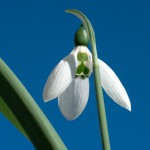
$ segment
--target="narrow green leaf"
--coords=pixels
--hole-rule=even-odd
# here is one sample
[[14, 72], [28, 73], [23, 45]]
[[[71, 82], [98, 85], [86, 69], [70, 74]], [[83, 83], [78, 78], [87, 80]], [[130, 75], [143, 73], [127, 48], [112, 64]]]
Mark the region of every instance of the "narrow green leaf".
[[67, 149], [62, 141], [44, 114], [29, 93], [15, 75], [3, 61], [1, 58], [0, 60], [0, 109], [3, 114], [24, 134], [29, 138], [37, 150], [65, 150]]
[[21, 133], [27, 137], [27, 134], [26, 133], [19, 122], [18, 121], [16, 117], [15, 117], [13, 113], [9, 108], [6, 103], [5, 103], [1, 97], [0, 98], [0, 111], [13, 125], [19, 130], [20, 130]]

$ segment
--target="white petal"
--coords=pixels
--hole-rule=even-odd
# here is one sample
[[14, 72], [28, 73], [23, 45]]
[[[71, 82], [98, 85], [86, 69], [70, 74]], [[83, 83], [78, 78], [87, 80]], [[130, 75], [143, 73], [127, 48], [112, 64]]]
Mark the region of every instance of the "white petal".
[[57, 97], [65, 91], [72, 81], [74, 79], [76, 67], [74, 55], [72, 54], [69, 55], [61, 61], [59, 63], [54, 69], [48, 78], [43, 91], [43, 98], [46, 103], [49, 100], [53, 99]]
[[83, 111], [87, 103], [89, 95], [89, 79], [85, 79], [83, 80], [79, 79], [75, 79], [70, 85], [64, 93], [63, 93], [59, 96], [59, 100], [58, 102], [60, 110], [65, 118], [69, 120], [72, 120], [78, 117]]
[[131, 110], [131, 104], [129, 98], [125, 89], [121, 83], [119, 79], [114, 72], [108, 65], [103, 62], [104, 61], [99, 60], [100, 67], [100, 71], [101, 81], [102, 86], [106, 92], [116, 103], [125, 108], [129, 110], [130, 112]]

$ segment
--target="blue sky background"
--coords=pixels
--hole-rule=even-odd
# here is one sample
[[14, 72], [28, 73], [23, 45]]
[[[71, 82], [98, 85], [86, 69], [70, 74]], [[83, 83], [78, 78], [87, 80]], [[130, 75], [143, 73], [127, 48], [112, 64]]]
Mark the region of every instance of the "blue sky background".
[[[76, 150], [91, 149], [96, 150], [101, 149], [101, 140], [98, 121], [96, 101], [94, 88], [93, 75], [90, 78], [90, 96], [89, 101], [85, 110], [81, 116], [75, 120], [70, 122], [64, 119], [59, 110], [56, 99], [48, 103], [44, 103], [42, 99], [42, 93], [45, 82], [49, 74], [57, 63], [73, 49], [74, 45], [73, 40], [75, 30], [80, 26], [80, 21], [72, 15], [63, 12], [69, 8], [77, 9], [85, 13], [88, 17], [93, 25], [96, 34], [98, 53], [99, 57], [109, 65], [116, 73], [122, 82], [126, 89], [130, 98], [132, 105], [132, 111], [131, 113], [116, 104], [104, 93], [106, 109], [110, 138], [111, 146], [112, 150], [133, 150], [150, 149], [150, 100], [149, 96], [150, 74], [150, 4], [149, 0], [116, 0], [96, 1], [90, 0], [86, 1], [50, 0], [37, 1], [31, 0], [6, 0], [0, 2], [0, 56], [10, 67], [15, 73], [29, 91], [55, 128], [69, 150]], [[34, 148], [30, 142], [4, 117], [0, 113], [0, 150], [7, 150], [12, 149], [19, 150], [33, 150]]]

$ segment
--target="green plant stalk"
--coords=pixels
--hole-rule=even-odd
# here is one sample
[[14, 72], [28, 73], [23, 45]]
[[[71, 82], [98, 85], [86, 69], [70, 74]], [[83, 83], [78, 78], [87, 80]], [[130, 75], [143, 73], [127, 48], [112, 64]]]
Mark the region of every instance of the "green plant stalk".
[[[15, 75], [3, 61], [4, 60], [0, 59], [0, 102], [3, 106], [0, 107], [1, 109], [0, 111], [15, 125], [16, 125], [21, 132], [30, 139], [34, 146], [37, 150], [64, 150], [68, 149], [66, 147], [44, 114], [31, 96], [22, 84], [17, 78]], [[12, 115], [8, 113], [13, 113]]]
[[104, 100], [103, 95], [101, 84], [100, 74], [100, 70], [98, 60], [96, 45], [95, 34], [92, 26], [90, 22], [86, 16], [81, 12], [77, 10], [73, 9], [69, 9], [65, 12], [73, 14], [79, 18], [82, 22], [88, 34], [91, 45], [92, 51], [93, 65], [94, 77], [95, 81], [95, 85], [97, 101], [98, 113], [100, 126], [101, 132], [102, 142], [103, 150], [110, 150], [110, 144], [108, 131], [106, 115], [105, 110]]

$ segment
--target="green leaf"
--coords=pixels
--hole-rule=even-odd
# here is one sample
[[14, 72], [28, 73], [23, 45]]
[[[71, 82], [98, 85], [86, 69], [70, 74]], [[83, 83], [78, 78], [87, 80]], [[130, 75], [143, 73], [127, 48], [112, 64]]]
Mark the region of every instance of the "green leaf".
[[58, 135], [53, 127], [44, 114], [35, 101], [23, 85], [16, 76], [10, 69], [3, 61], [4, 60], [0, 59], [0, 111], [18, 128], [22, 133], [28, 137], [33, 144], [37, 150], [57, 150], [62, 149], [60, 150], [64, 150], [68, 149], [66, 147]]
[[9, 108], [6, 103], [5, 103], [1, 97], [0, 98], [0, 113], [2, 113], [15, 127], [24, 135], [28, 138], [26, 133], [19, 122], [18, 121], [16, 117], [15, 117], [13, 113]]

